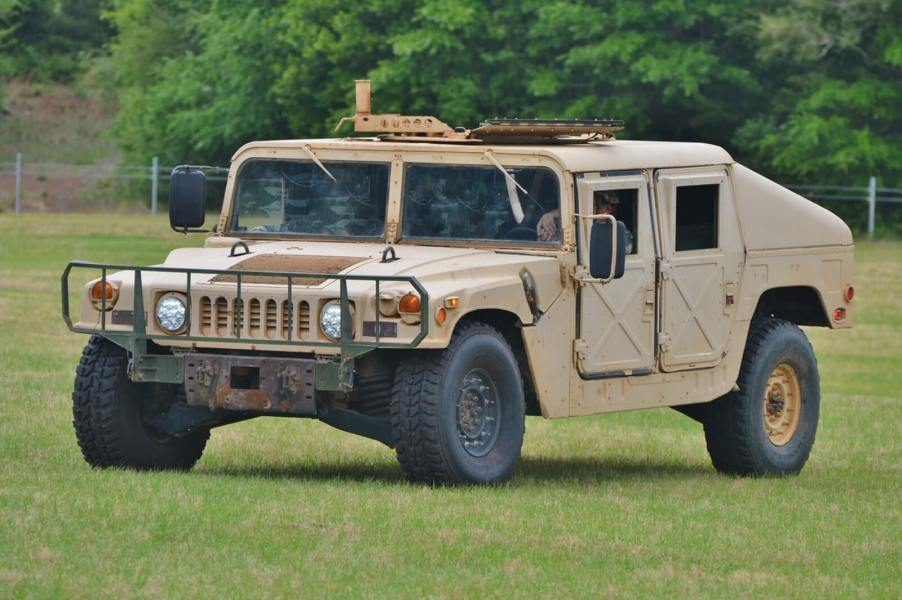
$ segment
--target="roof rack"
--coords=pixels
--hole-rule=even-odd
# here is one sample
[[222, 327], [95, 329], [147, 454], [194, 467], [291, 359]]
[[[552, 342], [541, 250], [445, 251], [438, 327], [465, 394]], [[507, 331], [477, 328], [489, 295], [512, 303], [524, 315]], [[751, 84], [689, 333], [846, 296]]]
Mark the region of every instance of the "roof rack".
[[526, 139], [552, 140], [564, 143], [597, 140], [614, 139], [614, 132], [622, 130], [625, 123], [621, 120], [601, 119], [581, 120], [537, 119], [493, 119], [485, 121], [468, 133], [471, 138], [497, 142], [508, 140], [521, 142]]
[[454, 128], [433, 116], [409, 116], [397, 114], [373, 114], [371, 110], [371, 80], [355, 80], [356, 92], [356, 110], [354, 116], [342, 118], [333, 131], [337, 131], [347, 122], [352, 122], [356, 133], [378, 134], [380, 140], [393, 141], [446, 142], [469, 143], [523, 143], [539, 141], [543, 143], [580, 143], [603, 140], [614, 140], [614, 132], [624, 129], [623, 120], [601, 119], [578, 120], [540, 119], [488, 119], [474, 129]]

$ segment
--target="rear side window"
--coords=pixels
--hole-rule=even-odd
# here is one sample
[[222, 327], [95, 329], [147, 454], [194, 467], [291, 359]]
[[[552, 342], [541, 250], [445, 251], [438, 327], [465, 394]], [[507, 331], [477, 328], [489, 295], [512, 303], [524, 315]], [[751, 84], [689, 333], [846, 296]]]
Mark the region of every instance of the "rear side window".
[[719, 184], [709, 184], [707, 185], [683, 186], [677, 188], [676, 197], [676, 211], [675, 252], [718, 248], [718, 210]]

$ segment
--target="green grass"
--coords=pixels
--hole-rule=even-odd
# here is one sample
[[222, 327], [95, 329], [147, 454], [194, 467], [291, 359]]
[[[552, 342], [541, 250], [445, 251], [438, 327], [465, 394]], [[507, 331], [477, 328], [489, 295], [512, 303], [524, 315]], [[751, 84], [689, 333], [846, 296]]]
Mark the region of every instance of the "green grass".
[[522, 465], [512, 483], [494, 488], [433, 489], [405, 484], [392, 452], [377, 443], [336, 431], [316, 421], [259, 419], [216, 430], [198, 467], [186, 474], [91, 470], [82, 460], [71, 429], [70, 395], [75, 366], [85, 337], [68, 333], [59, 318], [58, 277], [67, 260], [77, 258], [146, 264], [160, 262], [171, 247], [203, 241], [170, 233], [162, 219], [65, 215], [0, 215], [0, 556], [0, 596], [72, 597], [155, 596], [243, 597], [301, 595], [436, 597], [608, 596], [901, 597], [902, 523], [900, 516], [902, 412], [902, 243], [859, 245], [855, 328], [850, 331], [809, 330], [819, 358], [823, 384], [822, 421], [810, 462], [799, 478], [739, 479], [716, 475], [709, 463], [700, 425], [668, 409], [554, 421], [529, 418]]

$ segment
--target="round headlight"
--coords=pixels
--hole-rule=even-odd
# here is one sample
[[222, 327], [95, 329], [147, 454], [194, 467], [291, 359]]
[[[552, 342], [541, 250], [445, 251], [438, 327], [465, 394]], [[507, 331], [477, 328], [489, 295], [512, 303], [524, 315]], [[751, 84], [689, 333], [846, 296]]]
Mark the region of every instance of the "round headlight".
[[320, 325], [322, 330], [325, 335], [334, 340], [340, 339], [341, 335], [341, 307], [339, 301], [331, 301], [325, 305], [320, 314]]
[[[335, 341], [341, 339], [342, 320], [340, 300], [331, 300], [325, 304], [320, 313], [320, 327], [322, 331], [326, 336]], [[354, 337], [355, 306], [353, 302], [350, 302], [348, 308], [350, 319], [350, 336]]]
[[162, 329], [169, 333], [179, 333], [184, 327], [186, 323], [186, 307], [185, 303], [180, 297], [173, 295], [165, 295], [159, 301], [157, 305], [155, 314], [157, 322]]

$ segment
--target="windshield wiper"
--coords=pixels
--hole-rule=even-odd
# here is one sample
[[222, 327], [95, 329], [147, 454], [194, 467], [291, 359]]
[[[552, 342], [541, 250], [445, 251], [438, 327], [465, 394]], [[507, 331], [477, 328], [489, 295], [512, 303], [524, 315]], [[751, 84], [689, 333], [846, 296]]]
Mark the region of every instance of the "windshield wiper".
[[498, 169], [502, 172], [506, 179], [509, 202], [516, 223], [519, 224], [524, 220], [524, 212], [517, 193], [517, 188], [521, 191], [528, 197], [528, 193], [525, 188], [518, 183], [514, 177], [497, 159], [494, 155], [491, 150], [487, 150], [484, 154], [487, 159]]
[[321, 170], [334, 182], [338, 182], [334, 175], [330, 172], [318, 158], [314, 152], [309, 145], [306, 144], [302, 146], [302, 149]]

